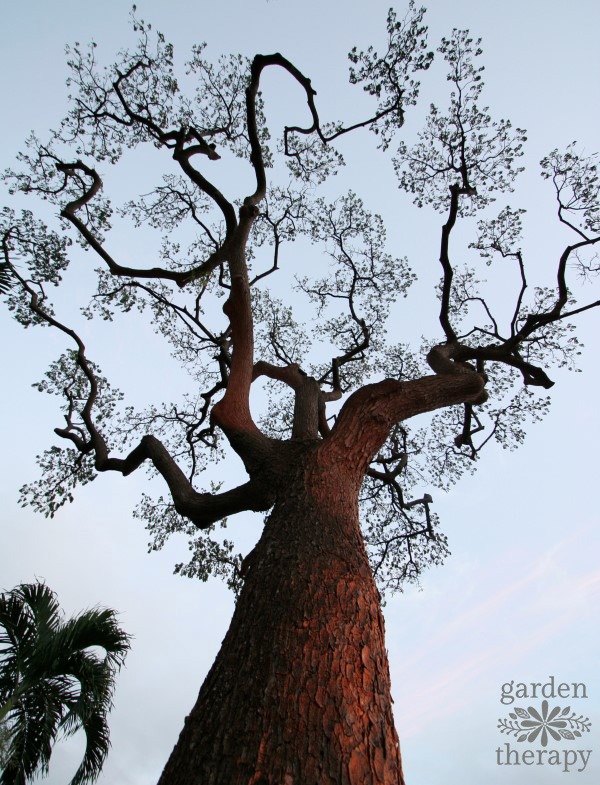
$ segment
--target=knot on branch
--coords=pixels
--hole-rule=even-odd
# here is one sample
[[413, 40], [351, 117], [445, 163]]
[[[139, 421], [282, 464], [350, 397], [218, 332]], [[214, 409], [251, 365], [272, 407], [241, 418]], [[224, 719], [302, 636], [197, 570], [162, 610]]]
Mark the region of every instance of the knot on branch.
[[457, 355], [459, 347], [459, 343], [448, 343], [435, 346], [429, 351], [426, 358], [429, 365], [436, 374], [450, 374], [454, 375], [459, 374], [476, 372], [475, 368], [467, 362], [459, 361], [455, 359]]
[[243, 204], [240, 206], [239, 210], [240, 218], [244, 219], [245, 218], [254, 219], [258, 216], [260, 211], [257, 205], [252, 203], [252, 197], [246, 197]]
[[[469, 363], [456, 359], [460, 346], [458, 343], [447, 343], [434, 346], [428, 353], [426, 359], [432, 370], [438, 375], [475, 374], [479, 372]], [[488, 398], [488, 393], [484, 389], [477, 398], [471, 401], [472, 404], [483, 404]], [[485, 374], [481, 374], [484, 379], [484, 384], [487, 380]]]

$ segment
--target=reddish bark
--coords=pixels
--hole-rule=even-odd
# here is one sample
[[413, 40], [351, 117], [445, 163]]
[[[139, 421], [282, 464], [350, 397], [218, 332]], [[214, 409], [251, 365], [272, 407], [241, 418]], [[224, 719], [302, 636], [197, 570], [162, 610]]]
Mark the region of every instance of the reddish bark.
[[377, 383], [363, 386], [351, 396], [343, 407], [330, 436], [324, 441], [322, 450], [330, 460], [337, 460], [345, 464], [352, 462], [356, 473], [355, 480], [359, 485], [370, 461], [381, 447], [394, 424], [419, 414], [456, 404], [477, 400], [481, 397], [485, 382], [483, 376], [470, 371], [462, 373], [429, 376], [407, 382], [387, 379]]
[[231, 367], [228, 381], [224, 396], [212, 409], [212, 418], [225, 432], [234, 431], [259, 432], [250, 414], [249, 401], [250, 388], [254, 377], [254, 338], [252, 308], [248, 272], [244, 252], [247, 235], [258, 212], [256, 208], [244, 206], [240, 210], [240, 224], [236, 232], [234, 247], [229, 257], [229, 266], [231, 285], [230, 295], [224, 305], [223, 310], [229, 320], [231, 331], [231, 341], [233, 346]]
[[358, 516], [358, 490], [369, 462], [382, 445], [393, 422], [439, 407], [479, 397], [485, 380], [473, 372], [423, 378], [406, 384], [391, 380], [365, 386], [347, 400], [330, 435], [321, 441], [316, 439], [316, 425], [309, 404], [297, 409], [294, 428], [307, 432], [314, 430], [314, 438], [278, 444], [247, 433], [248, 455], [254, 452], [256, 465], [269, 465], [260, 482], [271, 485], [276, 502], [259, 542], [245, 562], [244, 583], [229, 630], [158, 785], [404, 785], [398, 740], [393, 720], [389, 673], [379, 598], [360, 531]]
[[337, 464], [329, 464], [324, 473], [319, 448], [307, 447], [288, 479], [288, 492], [280, 497], [250, 558], [244, 586], [229, 630], [159, 783], [165, 785], [403, 785], [400, 755], [392, 714], [389, 673], [384, 641], [384, 627], [378, 597], [359, 529], [356, 497], [349, 474]]

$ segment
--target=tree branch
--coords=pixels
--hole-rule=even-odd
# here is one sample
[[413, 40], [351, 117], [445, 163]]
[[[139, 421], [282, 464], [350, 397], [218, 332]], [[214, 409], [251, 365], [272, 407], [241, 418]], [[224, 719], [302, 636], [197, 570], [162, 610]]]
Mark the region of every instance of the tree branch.
[[223, 311], [229, 319], [231, 330], [232, 358], [228, 384], [223, 397], [213, 408], [211, 416], [230, 438], [230, 434], [243, 432], [262, 436], [250, 413], [249, 397], [254, 371], [254, 336], [252, 307], [247, 265], [245, 255], [246, 242], [253, 222], [258, 214], [258, 207], [243, 205], [240, 209], [240, 223], [231, 244], [231, 248], [228, 257], [231, 285], [229, 297], [223, 306]]
[[276, 366], [268, 362], [262, 360], [255, 363], [253, 371], [253, 381], [262, 376], [266, 376], [272, 379], [280, 381], [286, 384], [294, 390], [298, 389], [302, 383], [303, 377], [303, 373], [297, 363], [293, 363], [287, 366]]
[[225, 257], [224, 247], [219, 248], [204, 262], [191, 271], [179, 272], [163, 268], [156, 267], [147, 269], [141, 269], [124, 266], [115, 261], [84, 223], [76, 214], [78, 210], [87, 205], [102, 188], [102, 181], [97, 172], [80, 161], [70, 163], [58, 163], [55, 168], [64, 173], [67, 178], [80, 171], [92, 179], [92, 185], [77, 199], [71, 201], [61, 209], [61, 215], [74, 225], [90, 246], [106, 263], [111, 273], [116, 276], [127, 276], [139, 278], [146, 278], [171, 280], [181, 286], [198, 277], [214, 270]]
[[484, 390], [485, 378], [474, 372], [429, 376], [416, 380], [405, 382], [387, 379], [377, 383], [365, 385], [351, 396], [344, 405], [329, 436], [319, 449], [323, 456], [335, 456], [357, 472], [360, 480], [373, 457], [384, 443], [392, 426], [397, 423], [422, 413], [457, 404], [480, 400]]
[[98, 382], [85, 353], [85, 345], [75, 331], [65, 326], [41, 307], [38, 295], [24, 279], [12, 268], [20, 284], [30, 297], [30, 309], [44, 321], [72, 338], [77, 346], [76, 362], [89, 383], [89, 394], [81, 412], [81, 416], [90, 437], [87, 441], [81, 434], [73, 432], [69, 427], [54, 429], [57, 435], [72, 442], [82, 454], [94, 453], [94, 464], [97, 472], [116, 471], [126, 476], [135, 471], [145, 460], [150, 460], [166, 482], [178, 513], [188, 518], [199, 528], [206, 528], [226, 516], [246, 510], [264, 511], [272, 506], [274, 499], [271, 488], [263, 482], [251, 480], [245, 484], [221, 494], [199, 493], [194, 490], [190, 482], [160, 440], [151, 435], [145, 435], [134, 449], [124, 458], [110, 457], [108, 445], [93, 421], [92, 411], [98, 395]]
[[238, 487], [219, 494], [201, 493], [196, 492], [187, 478], [161, 442], [153, 436], [147, 434], [134, 449], [123, 459], [106, 457], [103, 461], [96, 461], [97, 471], [117, 471], [126, 476], [132, 473], [146, 460], [150, 460], [166, 482], [173, 500], [176, 511], [187, 518], [199, 528], [207, 528], [222, 518], [247, 510], [260, 511], [269, 510], [275, 499], [262, 483], [251, 480]]

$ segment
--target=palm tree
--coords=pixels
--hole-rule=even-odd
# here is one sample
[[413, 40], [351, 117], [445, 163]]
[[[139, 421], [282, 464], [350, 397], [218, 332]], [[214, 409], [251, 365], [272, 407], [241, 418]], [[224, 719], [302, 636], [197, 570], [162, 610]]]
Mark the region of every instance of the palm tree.
[[[81, 727], [86, 733], [86, 747], [84, 757], [70, 785], [91, 782], [98, 776], [109, 748], [109, 733], [106, 718], [111, 707], [115, 673], [121, 667], [130, 645], [130, 637], [118, 626], [115, 611], [108, 609], [91, 609], [65, 621], [54, 592], [42, 583], [20, 584], [11, 591], [0, 595], [0, 724], [8, 727], [8, 750], [4, 756], [4, 769], [0, 776], [0, 785], [23, 785], [38, 772], [47, 773], [53, 743], [60, 732], [69, 736]], [[101, 647], [106, 654], [100, 658], [90, 647]]]
[[9, 739], [10, 734], [8, 726], [6, 723], [0, 723], [0, 772], [4, 767], [5, 763], [8, 761]]
[[0, 295], [5, 294], [9, 291], [12, 285], [14, 278], [13, 280], [12, 270], [10, 266], [7, 262], [0, 262]]

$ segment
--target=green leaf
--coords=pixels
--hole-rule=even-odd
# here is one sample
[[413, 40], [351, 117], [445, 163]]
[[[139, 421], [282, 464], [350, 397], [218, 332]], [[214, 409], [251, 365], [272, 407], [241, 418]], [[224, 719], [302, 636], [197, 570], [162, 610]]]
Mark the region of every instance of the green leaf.
[[[82, 785], [98, 777], [109, 747], [109, 733], [106, 717], [111, 707], [115, 673], [122, 665], [130, 645], [130, 637], [118, 626], [115, 611], [108, 609], [90, 609], [64, 622], [55, 593], [43, 583], [19, 585], [9, 593], [0, 594], [0, 723], [6, 717], [9, 729], [8, 749], [2, 748], [3, 768], [0, 785], [23, 784], [38, 774], [47, 772], [54, 742], [61, 731], [69, 735], [82, 728], [86, 735], [86, 749], [83, 760], [70, 785]], [[102, 657], [89, 650], [93, 647], [101, 647], [105, 653]]]

